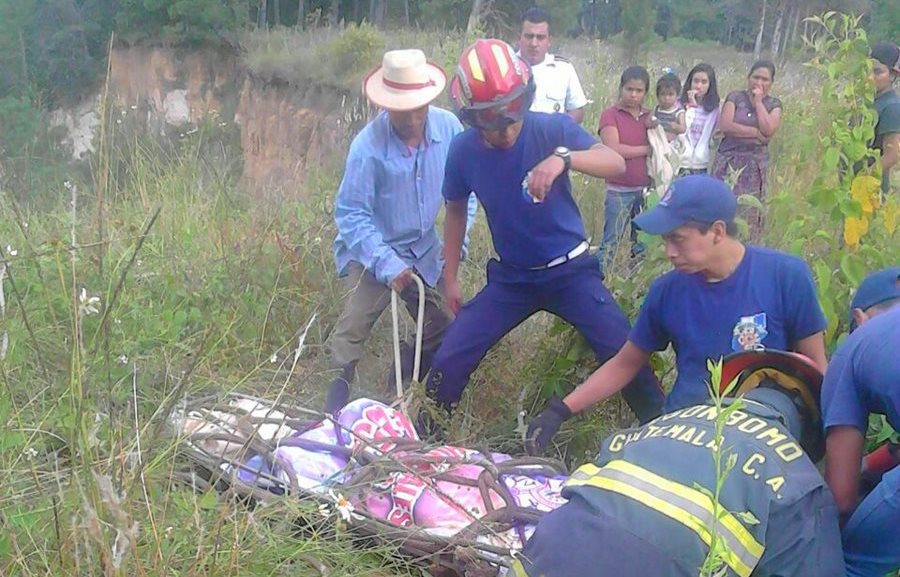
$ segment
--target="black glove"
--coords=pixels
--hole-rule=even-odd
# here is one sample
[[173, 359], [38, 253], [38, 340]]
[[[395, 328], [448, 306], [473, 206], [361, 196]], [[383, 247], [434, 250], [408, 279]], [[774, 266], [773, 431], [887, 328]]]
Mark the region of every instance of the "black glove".
[[558, 396], [552, 396], [548, 401], [547, 406], [541, 413], [530, 422], [526, 433], [525, 446], [526, 452], [530, 455], [536, 455], [542, 453], [564, 422], [572, 417], [572, 412]]

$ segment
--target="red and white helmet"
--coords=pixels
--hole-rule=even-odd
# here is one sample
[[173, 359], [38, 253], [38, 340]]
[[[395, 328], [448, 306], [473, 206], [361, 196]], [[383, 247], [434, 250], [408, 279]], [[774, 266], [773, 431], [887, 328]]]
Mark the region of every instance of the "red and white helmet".
[[[784, 398], [790, 402], [798, 409], [802, 421], [799, 434], [795, 435], [810, 458], [815, 462], [822, 458], [825, 449], [820, 402], [820, 393], [823, 375], [819, 368], [807, 357], [797, 353], [767, 349], [763, 350], [749, 350], [732, 353], [724, 358], [719, 392], [725, 392], [731, 381], [737, 381], [729, 395], [740, 396], [758, 389], [773, 388], [785, 393]], [[778, 410], [774, 402], [766, 402], [769, 406]]]
[[489, 130], [501, 129], [521, 119], [534, 100], [535, 86], [529, 65], [516, 55], [512, 47], [504, 41], [495, 39], [480, 39], [464, 50], [460, 58], [457, 70], [450, 87], [450, 93], [461, 119], [467, 124]]

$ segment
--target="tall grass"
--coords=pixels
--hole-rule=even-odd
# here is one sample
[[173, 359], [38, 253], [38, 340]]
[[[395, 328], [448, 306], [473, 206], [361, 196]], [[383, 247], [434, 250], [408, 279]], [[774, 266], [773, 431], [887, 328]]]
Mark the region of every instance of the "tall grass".
[[[218, 499], [213, 492], [195, 492], [176, 481], [176, 444], [168, 434], [167, 414], [185, 397], [212, 390], [240, 390], [312, 407], [319, 406], [329, 377], [322, 346], [346, 296], [331, 264], [332, 200], [342, 169], [342, 153], [306, 174], [306, 189], [260, 195], [239, 186], [240, 156], [229, 128], [206, 122], [174, 143], [161, 143], [137, 132], [130, 112], [110, 110], [104, 115], [106, 144], [89, 173], [73, 170], [67, 180], [30, 191], [24, 200], [4, 190], [0, 218], [0, 247], [5, 264], [0, 334], [8, 334], [8, 347], [0, 347], [0, 424], [0, 575], [415, 575], [419, 571], [383, 549], [354, 550], [351, 535], [334, 531], [305, 503], [285, 502], [253, 508]], [[517, 448], [517, 412], [539, 407], [543, 393], [577, 384], [595, 366], [586, 347], [565, 325], [542, 313], [517, 328], [483, 361], [451, 426], [452, 438], [466, 444], [489, 440], [512, 451]], [[835, 264], [841, 225], [804, 193], [821, 169], [816, 130], [825, 124], [827, 110], [818, 102], [819, 78], [791, 63], [779, 76], [773, 92], [785, 101], [785, 123], [772, 145], [774, 165], [769, 227], [764, 242], [808, 256], [825, 255], [822, 273], [832, 275], [833, 301], [846, 297], [850, 282]], [[584, 125], [593, 132], [601, 109], [614, 100], [619, 73], [633, 58], [615, 46], [588, 42], [558, 47], [572, 57], [592, 99]], [[321, 73], [283, 58], [311, 44], [308, 36], [270, 35], [245, 40], [247, 64], [261, 75], [299, 83], [320, 79]], [[702, 53], [663, 45], [641, 57], [652, 71], [674, 64], [683, 75], [696, 60], [710, 60], [720, 73], [720, 93], [742, 86], [749, 57], [719, 50]], [[650, 280], [668, 267], [657, 243], [639, 269], [622, 256], [609, 273], [608, 284], [627, 313], [633, 317]], [[620, 401], [612, 400], [591, 418], [578, 420], [562, 435], [570, 461], [590, 459], [600, 435], [631, 417]], [[449, 69], [466, 38], [456, 33], [405, 32], [383, 39], [386, 47], [417, 45]], [[358, 394], [384, 395], [388, 351], [387, 320], [381, 319], [362, 365]], [[462, 269], [464, 290], [469, 297], [484, 283], [484, 266], [492, 251], [483, 214], [472, 232], [470, 259]], [[602, 232], [602, 182], [575, 176], [575, 187], [590, 234], [597, 240]], [[360, 61], [378, 62], [381, 48], [371, 30], [364, 30]], [[799, 218], [819, 222], [824, 238], [791, 225]], [[864, 266], [886, 260], [889, 246], [875, 245]], [[671, 355], [661, 355], [653, 361], [663, 375], [671, 374]], [[295, 366], [297, 336], [314, 317]]]

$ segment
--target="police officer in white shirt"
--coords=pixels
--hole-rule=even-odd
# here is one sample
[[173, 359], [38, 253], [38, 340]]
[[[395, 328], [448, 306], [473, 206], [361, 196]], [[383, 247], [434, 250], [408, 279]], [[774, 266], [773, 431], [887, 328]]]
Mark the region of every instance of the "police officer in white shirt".
[[584, 114], [583, 107], [588, 103], [574, 68], [569, 61], [561, 57], [548, 53], [552, 39], [550, 31], [550, 14], [546, 8], [536, 6], [525, 11], [522, 17], [522, 26], [519, 41], [519, 54], [531, 65], [537, 89], [534, 101], [531, 107], [531, 111], [552, 113], [565, 112], [577, 122], [581, 124]]

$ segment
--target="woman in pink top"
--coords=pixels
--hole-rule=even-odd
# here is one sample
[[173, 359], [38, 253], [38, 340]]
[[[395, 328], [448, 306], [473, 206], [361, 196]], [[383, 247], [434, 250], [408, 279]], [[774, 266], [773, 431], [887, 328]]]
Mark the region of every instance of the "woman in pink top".
[[[620, 154], [626, 161], [626, 173], [618, 178], [606, 178], [607, 188], [604, 209], [604, 230], [600, 250], [601, 267], [605, 266], [615, 253], [618, 244], [632, 218], [641, 212], [644, 201], [644, 192], [650, 184], [646, 161], [651, 152], [647, 135], [647, 126], [651, 121], [651, 112], [642, 106], [651, 81], [647, 70], [641, 66], [631, 66], [624, 71], [620, 80], [618, 100], [614, 105], [604, 110], [601, 114], [598, 132], [604, 144]], [[640, 253], [644, 247], [637, 242], [636, 230], [631, 226], [632, 255]]]

